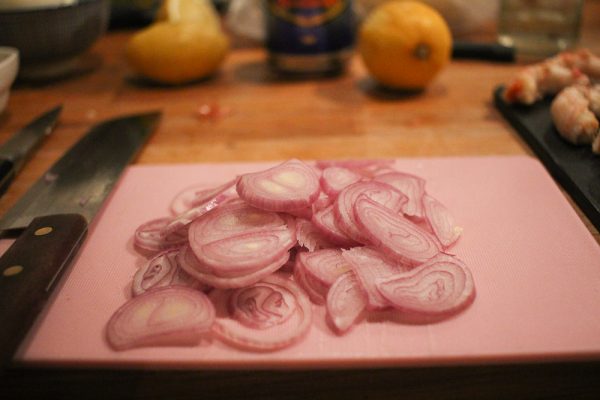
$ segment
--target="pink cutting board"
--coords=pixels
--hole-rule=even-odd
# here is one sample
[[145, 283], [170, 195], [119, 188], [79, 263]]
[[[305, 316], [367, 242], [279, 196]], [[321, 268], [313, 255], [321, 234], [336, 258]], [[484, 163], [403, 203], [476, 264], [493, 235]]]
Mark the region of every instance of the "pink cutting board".
[[362, 322], [345, 336], [337, 337], [325, 325], [323, 308], [315, 307], [315, 320], [307, 338], [293, 347], [270, 353], [253, 353], [234, 349], [216, 340], [188, 348], [148, 348], [117, 352], [110, 350], [104, 339], [104, 327], [113, 312], [128, 299], [132, 275], [143, 260], [132, 248], [132, 235], [136, 227], [146, 221], [167, 214], [170, 201], [177, 192], [193, 184], [216, 185], [241, 173], [260, 169], [273, 164], [209, 164], [134, 166], [128, 169], [94, 224], [78, 258], [18, 353], [17, 358], [25, 363], [88, 366], [125, 366], [196, 368], [316, 368], [426, 365], [578, 359], [597, 359], [600, 355], [600, 248], [539, 162], [526, 157], [483, 157], [479, 158], [397, 159], [397, 168], [427, 178], [427, 191], [449, 206], [465, 232], [453, 251], [471, 267], [476, 282], [477, 296], [473, 305], [454, 318], [428, 325], [410, 325], [379, 315]]

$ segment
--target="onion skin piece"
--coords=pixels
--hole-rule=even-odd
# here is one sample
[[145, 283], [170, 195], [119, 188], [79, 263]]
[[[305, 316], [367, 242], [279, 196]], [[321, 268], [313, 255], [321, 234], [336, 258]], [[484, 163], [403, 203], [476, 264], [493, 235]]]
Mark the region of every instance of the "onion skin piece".
[[327, 315], [329, 320], [335, 329], [337, 333], [342, 334], [348, 331], [364, 314], [368, 301], [366, 295], [353, 271], [348, 271], [340, 276], [331, 287], [327, 295], [326, 303]]
[[299, 245], [307, 249], [308, 251], [313, 252], [317, 250], [334, 247], [334, 245], [328, 241], [326, 237], [322, 233], [312, 222], [304, 219], [298, 219], [296, 222], [296, 236]]
[[451, 316], [462, 310], [472, 303], [476, 294], [474, 281], [470, 270], [457, 258], [444, 254], [440, 254], [426, 263], [407, 272], [396, 275], [378, 282], [377, 287], [381, 294], [397, 309], [406, 315], [425, 318], [442, 318]]
[[205, 294], [197, 290], [181, 286], [173, 286], [151, 290], [131, 299], [121, 306], [112, 316], [107, 324], [106, 337], [109, 344], [114, 350], [125, 350], [138, 347], [157, 346], [192, 346], [198, 344], [202, 339], [203, 335], [209, 331], [215, 319], [215, 310], [212, 303]]
[[458, 240], [462, 233], [462, 229], [457, 225], [453, 216], [450, 212], [441, 202], [426, 193], [423, 197], [423, 205], [427, 222], [430, 228], [445, 249], [449, 248]]
[[[290, 300], [289, 294], [293, 294], [294, 304], [285, 303], [285, 313], [281, 313], [281, 318], [277, 318], [277, 312], [269, 312], [271, 317], [268, 325], [259, 329], [251, 327], [252, 323], [247, 320], [247, 313], [241, 322], [235, 318], [235, 313], [230, 309], [233, 290], [215, 290], [209, 295], [216, 308], [217, 319], [212, 327], [213, 334], [225, 343], [244, 350], [265, 352], [277, 350], [291, 346], [301, 340], [308, 332], [312, 324], [312, 304], [302, 289], [292, 280], [280, 273], [274, 273], [254, 285], [268, 287], [274, 291], [287, 291], [280, 298]], [[252, 286], [236, 290], [253, 290]]]
[[393, 260], [409, 266], [416, 266], [430, 259], [441, 252], [441, 246], [434, 236], [401, 215], [386, 208], [363, 195], [355, 203], [355, 212], [356, 220], [372, 246], [382, 252], [388, 257]]
[[313, 169], [302, 161], [292, 159], [274, 167], [258, 172], [241, 175], [237, 183], [236, 188], [239, 196], [249, 204], [257, 208], [268, 211], [285, 212], [309, 207], [318, 197], [320, 192], [319, 177]]

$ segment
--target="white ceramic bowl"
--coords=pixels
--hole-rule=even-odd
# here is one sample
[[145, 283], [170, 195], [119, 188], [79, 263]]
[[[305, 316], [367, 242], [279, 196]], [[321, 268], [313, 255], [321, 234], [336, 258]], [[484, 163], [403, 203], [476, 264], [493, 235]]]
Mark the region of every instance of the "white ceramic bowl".
[[5, 108], [8, 100], [10, 89], [17, 75], [19, 67], [19, 53], [17, 49], [10, 47], [0, 47], [0, 114]]

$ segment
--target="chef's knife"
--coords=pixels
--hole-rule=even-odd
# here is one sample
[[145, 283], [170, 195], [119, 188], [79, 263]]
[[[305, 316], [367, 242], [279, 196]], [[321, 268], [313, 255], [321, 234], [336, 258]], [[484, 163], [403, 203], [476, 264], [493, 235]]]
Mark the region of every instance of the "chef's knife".
[[0, 196], [4, 194], [16, 175], [22, 168], [25, 163], [44, 138], [52, 132], [63, 106], [57, 106], [38, 117], [26, 126], [16, 133], [0, 147]]
[[160, 116], [159, 112], [154, 112], [109, 120], [95, 126], [41, 177], [31, 188], [0, 220], [0, 228], [3, 235], [21, 233], [0, 259], [0, 367], [9, 365], [18, 347], [39, 314], [61, 274], [76, 255], [86, 235], [88, 225], [100, 208], [124, 169], [135, 156], [155, 128]]

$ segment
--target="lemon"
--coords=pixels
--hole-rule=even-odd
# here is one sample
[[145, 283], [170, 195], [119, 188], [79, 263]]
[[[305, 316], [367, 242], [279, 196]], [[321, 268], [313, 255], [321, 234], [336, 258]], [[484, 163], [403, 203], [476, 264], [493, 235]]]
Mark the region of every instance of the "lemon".
[[208, 0], [167, 0], [163, 4], [154, 23], [134, 35], [128, 43], [126, 54], [129, 65], [140, 75], [157, 82], [165, 84], [182, 84], [204, 78], [215, 72], [221, 65], [229, 50], [229, 39], [222, 31], [218, 15]]
[[427, 86], [450, 60], [452, 41], [450, 30], [444, 18], [432, 7], [417, 1], [388, 1], [378, 6], [369, 13], [360, 28], [358, 42], [358, 49], [363, 62], [371, 76], [381, 84], [388, 87], [398, 89], [422, 89]]

